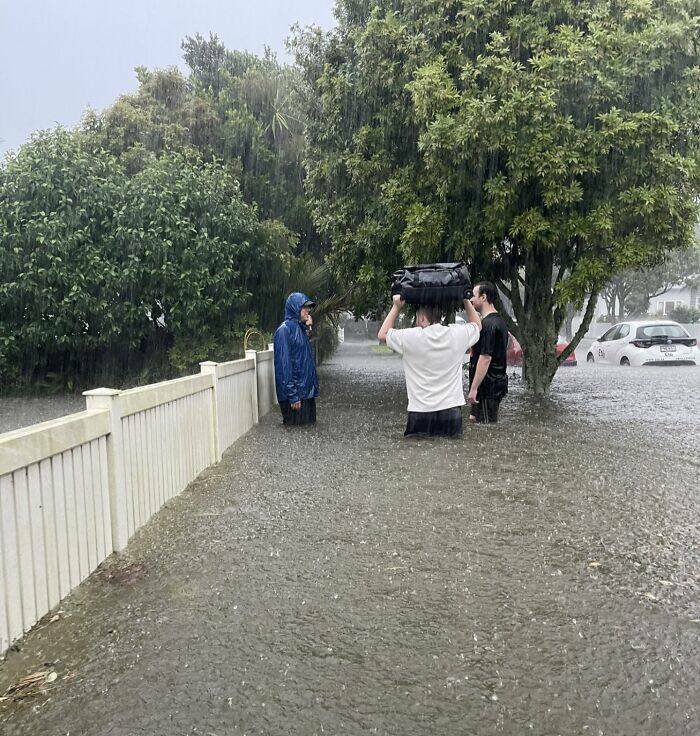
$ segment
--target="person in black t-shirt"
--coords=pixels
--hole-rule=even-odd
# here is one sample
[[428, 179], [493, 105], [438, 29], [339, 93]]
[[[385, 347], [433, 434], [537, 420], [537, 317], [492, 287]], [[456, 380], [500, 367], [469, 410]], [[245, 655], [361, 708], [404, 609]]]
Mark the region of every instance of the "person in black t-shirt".
[[472, 347], [469, 370], [470, 388], [468, 397], [471, 407], [470, 421], [478, 423], [497, 423], [500, 402], [507, 393], [508, 383], [506, 368], [508, 336], [507, 325], [495, 308], [496, 287], [491, 282], [480, 282], [473, 287], [472, 304], [480, 314], [482, 321], [482, 327], [479, 341]]

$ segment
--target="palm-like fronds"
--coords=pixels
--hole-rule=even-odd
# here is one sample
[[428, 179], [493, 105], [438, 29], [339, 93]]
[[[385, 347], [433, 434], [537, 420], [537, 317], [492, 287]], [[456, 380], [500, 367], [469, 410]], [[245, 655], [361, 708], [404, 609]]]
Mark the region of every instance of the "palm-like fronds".
[[336, 326], [339, 314], [349, 308], [351, 292], [350, 288], [344, 291], [339, 290], [336, 282], [327, 265], [317, 261], [311, 256], [306, 254], [298, 258], [287, 279], [287, 288], [286, 293], [297, 291], [303, 292], [316, 301], [316, 307], [314, 311], [314, 317], [317, 322], [326, 318]]

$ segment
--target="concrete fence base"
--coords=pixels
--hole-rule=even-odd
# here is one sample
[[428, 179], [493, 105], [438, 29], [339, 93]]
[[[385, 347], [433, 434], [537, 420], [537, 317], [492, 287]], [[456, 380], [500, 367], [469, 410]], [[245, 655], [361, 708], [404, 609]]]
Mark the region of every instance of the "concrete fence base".
[[206, 468], [219, 461], [227, 448], [254, 426], [276, 403], [272, 345], [263, 352], [247, 351], [244, 359], [224, 363], [202, 362], [200, 374], [124, 391], [102, 388], [85, 392], [86, 411], [0, 435], [0, 656], [115, 551], [123, 550], [132, 536], [170, 499], [178, 494]]

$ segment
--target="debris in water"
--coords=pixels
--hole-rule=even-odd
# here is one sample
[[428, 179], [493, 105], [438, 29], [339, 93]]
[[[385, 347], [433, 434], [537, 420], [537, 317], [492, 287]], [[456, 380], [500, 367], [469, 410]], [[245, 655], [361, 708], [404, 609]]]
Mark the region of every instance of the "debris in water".
[[122, 567], [116, 567], [103, 570], [99, 574], [102, 579], [107, 582], [128, 585], [133, 584], [146, 576], [147, 570], [146, 565], [142, 563], [133, 563]]
[[8, 688], [4, 695], [0, 697], [0, 703], [7, 702], [18, 702], [25, 699], [39, 695], [45, 692], [45, 686], [55, 681], [58, 676], [55, 671], [47, 670], [43, 670], [31, 674], [24, 677]]

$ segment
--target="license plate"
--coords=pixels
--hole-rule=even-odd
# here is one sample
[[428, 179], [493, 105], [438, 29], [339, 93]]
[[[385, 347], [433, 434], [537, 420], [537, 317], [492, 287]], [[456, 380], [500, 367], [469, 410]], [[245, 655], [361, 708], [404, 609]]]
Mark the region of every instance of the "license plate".
[[676, 352], [676, 347], [675, 345], [671, 345], [669, 346], [660, 346], [660, 351], [664, 353]]

